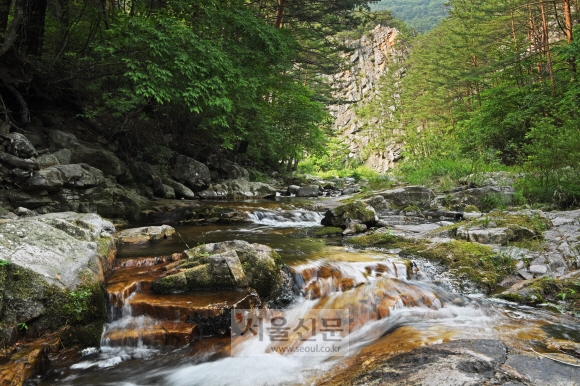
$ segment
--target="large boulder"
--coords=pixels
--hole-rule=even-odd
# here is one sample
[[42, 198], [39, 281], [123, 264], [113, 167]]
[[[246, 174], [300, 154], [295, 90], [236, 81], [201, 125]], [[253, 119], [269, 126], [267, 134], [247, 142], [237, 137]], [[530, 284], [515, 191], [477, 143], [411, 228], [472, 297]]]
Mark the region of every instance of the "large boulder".
[[11, 133], [3, 136], [2, 144], [6, 147], [9, 153], [20, 158], [29, 158], [38, 155], [36, 149], [32, 144], [23, 134], [17, 133]]
[[322, 220], [322, 225], [335, 227], [348, 228], [352, 224], [363, 224], [367, 226], [374, 226], [378, 220], [375, 210], [370, 206], [360, 201], [354, 201], [354, 202], [329, 210], [325, 214], [325, 216]]
[[287, 271], [286, 266], [276, 252], [268, 246], [257, 244], [251, 244], [244, 241], [237, 240], [232, 241], [202, 245], [186, 251], [188, 258], [180, 262], [180, 268], [166, 276], [152, 283], [151, 290], [158, 293], [169, 293], [182, 292], [188, 290], [205, 290], [242, 289], [250, 287], [256, 290], [260, 297], [267, 300], [278, 297], [288, 291]]
[[384, 197], [386, 201], [390, 203], [394, 207], [402, 209], [411, 206], [415, 206], [422, 210], [429, 209], [434, 205], [435, 199], [435, 195], [432, 190], [421, 186], [407, 186], [395, 189], [379, 192], [378, 194]]
[[300, 187], [300, 188], [296, 194], [297, 197], [318, 197], [319, 195], [319, 186], [317, 185], [310, 185], [308, 186]]
[[71, 188], [85, 188], [83, 189], [99, 186], [105, 184], [106, 180], [102, 171], [87, 164], [71, 164], [67, 165], [56, 165], [48, 169], [55, 169], [61, 172], [63, 180], [63, 186]]
[[[109, 175], [117, 177], [126, 173], [126, 167], [124, 163], [110, 151], [94, 148], [90, 148], [80, 143], [74, 135], [56, 130], [50, 130], [49, 135], [51, 143], [51, 151], [55, 152], [55, 155], [59, 160], [61, 164], [74, 163], [85, 163], [102, 171], [105, 175]], [[69, 150], [71, 153], [69, 160], [66, 152], [59, 153], [58, 151], [64, 149]]]
[[210, 172], [207, 166], [191, 158], [179, 154], [175, 159], [175, 166], [169, 170], [169, 175], [178, 181], [184, 184], [195, 192], [201, 191], [209, 187], [211, 180]]
[[202, 198], [206, 199], [229, 198], [241, 198], [264, 197], [271, 196], [276, 194], [276, 189], [270, 185], [259, 182], [251, 182], [244, 180], [229, 180], [218, 184], [212, 184], [209, 189], [199, 192], [198, 195]]
[[112, 234], [115, 230], [113, 224], [94, 214], [79, 214], [70, 212], [23, 218], [0, 223], [0, 322], [1, 338], [7, 342], [14, 341], [18, 323], [26, 323], [28, 327], [27, 334], [35, 335], [56, 330], [66, 324], [73, 326], [85, 326], [89, 324], [101, 331], [106, 314], [102, 291], [105, 276], [110, 270], [116, 254], [116, 248]]
[[170, 187], [174, 190], [176, 198], [182, 199], [181, 198], [190, 200], [195, 199], [195, 193], [190, 189], [184, 185], [165, 176], [161, 178], [163, 183], [164, 184]]
[[216, 155], [212, 157], [208, 160], [208, 165], [211, 171], [212, 179], [218, 179], [229, 180], [234, 179], [249, 180], [249, 172], [237, 163], [224, 158], [222, 158]]

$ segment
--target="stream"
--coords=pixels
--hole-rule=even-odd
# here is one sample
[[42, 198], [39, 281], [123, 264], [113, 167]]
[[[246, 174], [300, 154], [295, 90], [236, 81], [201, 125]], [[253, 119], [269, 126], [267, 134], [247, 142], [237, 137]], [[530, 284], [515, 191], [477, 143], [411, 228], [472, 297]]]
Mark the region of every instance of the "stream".
[[[574, 320], [545, 309], [520, 306], [479, 294], [462, 295], [448, 290], [429, 263], [419, 259], [410, 261], [394, 253], [351, 249], [343, 246], [341, 237], [315, 238], [301, 236], [301, 230], [319, 226], [323, 214], [301, 208], [309, 201], [281, 198], [277, 201], [260, 200], [224, 203], [248, 214], [249, 223], [232, 225], [177, 226], [180, 236], [153, 244], [122, 247], [119, 251], [116, 267], [107, 282], [110, 310], [99, 350], [68, 368], [51, 374], [36, 385], [242, 385], [315, 384], [337, 370], [348, 368], [361, 353], [381, 355], [404, 352], [426, 345], [462, 339], [499, 339], [510, 347], [541, 352], [554, 352], [557, 345], [579, 345], [580, 329]], [[276, 250], [293, 271], [295, 286], [300, 290], [286, 317], [297, 320], [314, 311], [344, 309], [350, 311], [347, 355], [305, 356], [296, 354], [264, 355], [268, 345], [252, 336], [236, 348], [236, 356], [231, 356], [231, 337], [208, 337], [186, 318], [189, 312], [212, 312], [212, 304], [241, 302], [246, 294], [231, 291], [213, 292], [200, 291], [173, 295], [156, 295], [148, 291], [148, 286], [171, 260], [170, 255], [200, 244], [238, 239], [267, 245]]]

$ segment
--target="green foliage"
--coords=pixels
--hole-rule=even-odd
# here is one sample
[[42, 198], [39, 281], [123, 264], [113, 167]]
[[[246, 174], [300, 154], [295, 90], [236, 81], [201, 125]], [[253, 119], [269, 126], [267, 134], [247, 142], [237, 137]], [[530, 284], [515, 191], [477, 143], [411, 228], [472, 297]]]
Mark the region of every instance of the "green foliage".
[[434, 28], [443, 18], [447, 16], [448, 12], [445, 6], [446, 0], [382, 0], [375, 4], [371, 4], [371, 9], [376, 11], [388, 9], [392, 12], [394, 16], [401, 19], [420, 32], [425, 32]]
[[0, 259], [0, 267], [9, 265], [10, 263], [10, 261]]
[[28, 330], [28, 325], [24, 322], [22, 322], [18, 324], [18, 329], [23, 331]]

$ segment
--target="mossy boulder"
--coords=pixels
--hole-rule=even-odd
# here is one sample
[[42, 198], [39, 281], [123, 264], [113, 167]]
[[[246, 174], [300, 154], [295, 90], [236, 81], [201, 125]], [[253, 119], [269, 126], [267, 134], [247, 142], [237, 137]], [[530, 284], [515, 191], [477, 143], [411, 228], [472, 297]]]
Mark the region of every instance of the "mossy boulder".
[[531, 305], [535, 305], [547, 302], [559, 304], [565, 309], [576, 313], [580, 312], [580, 277], [577, 276], [564, 279], [559, 279], [548, 277], [539, 278], [526, 281], [496, 296], [502, 299], [522, 304]]
[[152, 283], [151, 290], [157, 293], [176, 293], [191, 290], [206, 290], [243, 289], [250, 287], [256, 290], [262, 299], [267, 300], [280, 291], [285, 282], [283, 269], [285, 265], [280, 257], [274, 250], [267, 246], [259, 244], [251, 244], [245, 241], [235, 240], [225, 242], [202, 245], [186, 251], [188, 258], [182, 261], [179, 267], [174, 271], [170, 271], [168, 275], [159, 279]]
[[324, 218], [321, 223], [326, 226], [339, 227], [343, 229], [347, 228], [352, 223], [357, 223], [364, 224], [368, 226], [372, 226], [375, 225], [378, 219], [374, 208], [360, 201], [355, 201], [350, 203], [340, 206], [332, 210], [327, 211]]
[[[0, 329], [2, 333], [0, 340], [10, 342], [22, 335], [39, 335], [57, 330], [65, 325], [74, 326], [83, 326], [96, 323], [102, 327], [106, 315], [105, 302], [102, 287], [105, 275], [109, 272], [116, 254], [115, 242], [112, 236], [114, 225], [94, 214], [54, 213], [48, 215], [38, 216], [0, 223], [0, 307]], [[19, 323], [25, 323], [28, 328], [17, 328]]]

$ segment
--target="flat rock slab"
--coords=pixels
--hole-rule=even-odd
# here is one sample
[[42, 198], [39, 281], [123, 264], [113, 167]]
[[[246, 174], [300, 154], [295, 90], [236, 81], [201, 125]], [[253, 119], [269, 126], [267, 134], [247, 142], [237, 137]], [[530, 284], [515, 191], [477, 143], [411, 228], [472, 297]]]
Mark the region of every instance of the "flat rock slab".
[[15, 220], [5, 220], [0, 223], [0, 259], [32, 271], [40, 275], [49, 283], [61, 287], [75, 288], [81, 282], [80, 273], [92, 272], [100, 282], [104, 281], [104, 275], [112, 266], [112, 262], [116, 254], [116, 249], [111, 234], [114, 230], [114, 225], [95, 214], [80, 214], [68, 212], [66, 213], [55, 213]]
[[507, 347], [499, 340], [460, 340], [441, 344], [419, 348], [407, 353], [400, 354], [381, 362], [378, 367], [371, 369], [366, 369], [354, 377], [349, 383], [355, 385], [438, 385], [454, 386], [481, 385], [495, 377], [496, 370], [507, 360]]
[[116, 234], [116, 238], [120, 244], [144, 244], [161, 240], [172, 237], [175, 233], [175, 229], [173, 227], [166, 225], [160, 226], [153, 226], [129, 229], [121, 231]]

